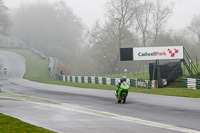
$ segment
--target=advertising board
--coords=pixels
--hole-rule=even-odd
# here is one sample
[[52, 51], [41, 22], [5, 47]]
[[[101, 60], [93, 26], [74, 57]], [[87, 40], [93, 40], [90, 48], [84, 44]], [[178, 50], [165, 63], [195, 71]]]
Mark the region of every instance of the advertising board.
[[164, 46], [166, 47], [141, 47], [133, 48], [133, 60], [161, 60], [172, 59], [170, 60], [175, 59], [183, 59], [183, 46], [166, 46], [168, 47]]

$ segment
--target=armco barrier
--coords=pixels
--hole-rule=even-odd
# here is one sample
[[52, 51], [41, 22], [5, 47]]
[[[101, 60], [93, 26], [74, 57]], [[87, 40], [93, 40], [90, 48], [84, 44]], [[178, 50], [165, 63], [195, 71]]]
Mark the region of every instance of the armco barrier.
[[70, 82], [73, 82], [72, 76], [70, 76]]
[[59, 75], [59, 80], [62, 81], [63, 81], [63, 75]]
[[84, 77], [81, 77], [81, 83], [84, 83], [85, 79], [84, 81]]
[[75, 78], [75, 82], [79, 83], [78, 82], [78, 77], [76, 76]]
[[196, 89], [200, 89], [200, 79], [196, 79]]
[[[49, 57], [48, 59], [49, 63], [48, 70], [50, 73], [50, 77], [53, 77], [53, 73], [54, 75], [53, 71], [55, 62], [53, 57]], [[31, 51], [36, 55], [39, 56], [42, 60], [46, 60], [47, 58], [44, 54], [40, 52], [36, 49], [29, 47], [26, 48]]]
[[137, 79], [131, 79], [130, 81], [130, 85], [134, 87], [137, 87]]
[[39, 55], [42, 60], [46, 60], [47, 57], [42, 53], [39, 54]]
[[92, 83], [91, 77], [88, 77], [88, 83]]
[[106, 78], [102, 78], [102, 84], [106, 85]]
[[56, 73], [56, 78], [59, 79], [59, 75], [60, 74]]
[[116, 83], [115, 79], [113, 77], [111, 80], [111, 85], [115, 85]]
[[95, 84], [99, 84], [99, 82], [98, 77], [95, 77]]
[[102, 77], [98, 77], [99, 84], [103, 84], [102, 79]]
[[72, 76], [72, 82], [75, 82], [75, 76]]
[[39, 56], [42, 60], [46, 60], [46, 56], [42, 53], [41, 53], [37, 50], [33, 48], [28, 47], [27, 49], [31, 50], [32, 52]]
[[92, 84], [95, 84], [95, 77], [91, 77], [91, 80]]
[[84, 83], [88, 83], [88, 77], [86, 76], [84, 76], [84, 80], [85, 78]]
[[[119, 83], [120, 78], [112, 78], [98, 77], [82, 76], [67, 76], [59, 74], [56, 74], [56, 78], [62, 81], [68, 82], [85, 83], [99, 84], [110, 85], [117, 85], [118, 81]], [[127, 81], [130, 85], [132, 87], [140, 87], [142, 86], [138, 85], [137, 79], [127, 79]], [[154, 88], [154, 80], [150, 81], [151, 80], [146, 80], [143, 82], [147, 84], [146, 85], [145, 88], [149, 88], [150, 89]], [[198, 80], [198, 86], [200, 89], [200, 80]]]
[[200, 79], [188, 78], [183, 78], [183, 87], [185, 88], [196, 89], [200, 89]]
[[68, 76], [65, 76], [65, 81], [68, 82], [69, 80], [68, 81]]
[[81, 78], [82, 77], [78, 76], [78, 83], [81, 83]]

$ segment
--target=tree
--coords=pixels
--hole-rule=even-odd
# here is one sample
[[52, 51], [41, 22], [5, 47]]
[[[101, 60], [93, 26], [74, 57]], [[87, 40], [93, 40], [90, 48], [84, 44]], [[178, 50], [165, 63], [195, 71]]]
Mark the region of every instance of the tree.
[[66, 4], [66, 3], [62, 1], [51, 4], [45, 1], [37, 1], [39, 2], [29, 5], [23, 5], [15, 12], [14, 17], [14, 36], [21, 42], [25, 44], [30, 47], [34, 47], [48, 56], [52, 56], [56, 57], [65, 64], [63, 65], [68, 64], [69, 69], [70, 67], [73, 74], [78, 71], [79, 63], [81, 44], [83, 27], [81, 21], [72, 11]]
[[138, 7], [138, 0], [110, 0], [107, 5], [107, 9], [105, 23], [102, 27], [98, 23], [93, 30], [91, 35], [93, 46], [94, 52], [97, 52], [99, 56], [100, 59], [101, 57], [104, 65], [106, 63], [108, 67], [112, 69], [113, 73], [116, 67], [119, 62], [119, 48], [121, 48], [128, 45], [126, 43], [128, 42], [133, 44], [134, 41], [131, 42], [127, 40], [134, 37], [134, 35], [130, 32], [130, 28], [132, 25], [132, 21], [134, 14], [135, 14]]
[[10, 34], [8, 33], [11, 26], [11, 21], [8, 14], [8, 8], [4, 5], [3, 0], [0, 0], [0, 34], [7, 36]]
[[153, 18], [153, 29], [154, 33], [153, 44], [156, 44], [159, 32], [163, 29], [164, 26], [167, 22], [169, 18], [172, 14], [172, 10], [173, 10], [174, 3], [170, 3], [170, 5], [169, 5], [163, 2], [165, 1], [162, 0], [156, 0], [156, 2], [154, 4], [154, 8], [152, 12]]
[[147, 0], [140, 0], [141, 9], [140, 7], [136, 14], [136, 18], [138, 25], [138, 27], [141, 33], [142, 37], [142, 43], [145, 48], [146, 44], [147, 46], [148, 40], [150, 45], [150, 43], [153, 43], [154, 46], [156, 42], [159, 34], [161, 30], [163, 30], [165, 25], [172, 14], [174, 3], [167, 4], [162, 0], [157, 0], [153, 1]]
[[190, 32], [191, 30], [191, 32], [193, 36], [194, 41], [195, 39], [196, 44], [200, 45], [200, 15], [195, 15], [192, 20], [190, 24], [187, 28]]
[[138, 25], [139, 28], [142, 34], [142, 43], [145, 48], [147, 41], [149, 38], [150, 31], [149, 30], [151, 22], [150, 16], [153, 9], [153, 3], [148, 0], [145, 0], [140, 2], [141, 8], [140, 6], [139, 10], [137, 10], [136, 14], [136, 18]]

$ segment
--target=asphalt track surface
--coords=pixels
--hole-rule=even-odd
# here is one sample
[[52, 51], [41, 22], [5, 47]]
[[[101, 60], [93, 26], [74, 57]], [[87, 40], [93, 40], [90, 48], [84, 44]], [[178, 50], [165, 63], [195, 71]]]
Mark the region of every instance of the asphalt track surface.
[[[25, 59], [21, 56], [15, 53], [3, 51], [0, 51], [0, 58], [3, 66], [0, 71], [0, 82], [2, 91], [0, 94], [0, 112], [18, 118], [23, 121], [42, 127], [58, 132], [68, 133], [114, 133], [118, 132], [129, 133], [170, 133], [181, 132], [200, 133], [200, 99], [165, 96], [134, 93], [129, 93], [126, 104], [118, 104], [113, 91], [89, 89], [43, 84], [29, 81], [22, 78], [26, 68], [25, 65]], [[3, 67], [7, 67], [8, 71], [7, 74], [3, 74]]]

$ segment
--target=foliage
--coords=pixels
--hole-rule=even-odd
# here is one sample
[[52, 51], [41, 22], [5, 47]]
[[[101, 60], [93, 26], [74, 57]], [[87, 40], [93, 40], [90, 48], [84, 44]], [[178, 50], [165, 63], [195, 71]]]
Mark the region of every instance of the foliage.
[[[112, 0], [107, 3], [105, 17], [105, 24], [96, 23], [90, 33], [90, 37], [91, 49], [95, 64], [97, 64], [96, 69], [101, 73], [107, 73], [107, 74], [111, 71], [113, 74], [116, 69], [119, 69], [121, 63], [118, 61], [120, 60], [119, 55], [119, 49], [125, 47], [151, 46], [156, 44], [162, 29], [164, 31], [164, 27], [172, 13], [172, 7], [163, 1], [158, 0], [154, 1], [146, 0]], [[139, 64], [143, 66], [149, 62], [133, 62], [132, 65]]]
[[0, 34], [5, 35], [3, 36], [7, 36], [10, 34], [8, 33], [11, 25], [11, 21], [8, 13], [8, 8], [4, 5], [3, 0], [0, 0]]
[[195, 41], [193, 42], [199, 45], [200, 45], [200, 14], [198, 15], [194, 15], [192, 20], [189, 26], [187, 27], [189, 31], [190, 31], [192, 35], [191, 35], [193, 40]]
[[[99, 89], [110, 90], [116, 90], [116, 86], [110, 85], [93, 84], [85, 83], [76, 83], [66, 82], [60, 81], [54, 78], [48, 78], [47, 74], [45, 77], [41, 72], [41, 69], [47, 72], [47, 66], [43, 65], [42, 65], [41, 61], [42, 62], [45, 64], [46, 61], [38, 59], [37, 57], [28, 58], [30, 55], [33, 56], [35, 56], [35, 55], [31, 55], [32, 53], [29, 52], [31, 51], [17, 50], [12, 50], [19, 53], [23, 55], [26, 59], [27, 63], [27, 67], [29, 67], [28, 71], [25, 72], [28, 73], [29, 73], [25, 78], [29, 80], [38, 82], [42, 83], [53, 84], [59, 85], [76, 87], [83, 88]], [[191, 90], [186, 88], [182, 88], [182, 82], [179, 82], [178, 87], [177, 84], [172, 84], [172, 85], [165, 88], [153, 89], [137, 88], [131, 87], [130, 92], [134, 92], [152, 94], [163, 95], [174, 96], [187, 97], [200, 98], [200, 90]], [[144, 79], [149, 79], [148, 72], [145, 72], [144, 75], [141, 73], [136, 75], [128, 74], [123, 74], [127, 76], [127, 78]], [[114, 78], [120, 78], [123, 76], [121, 75], [114, 75], [112, 76], [107, 76], [105, 77]], [[41, 67], [42, 68], [34, 67], [31, 62], [35, 62], [37, 65]], [[39, 73], [38, 77], [37, 75], [36, 77], [34, 73], [30, 72], [33, 71], [36, 73]], [[182, 78], [181, 78], [177, 81], [182, 81]], [[188, 74], [186, 71], [186, 75]]]
[[14, 12], [13, 19], [14, 23], [13, 34], [12, 38], [16, 44], [24, 44], [36, 48], [41, 52], [48, 56], [56, 57], [59, 63], [59, 67], [57, 67], [57, 72], [64, 71], [69, 75], [87, 75], [89, 76], [94, 75], [98, 76], [115, 74], [117, 73], [128, 66], [134, 67], [134, 70], [129, 69], [129, 73], [134, 73], [143, 72], [147, 70], [146, 66], [153, 61], [142, 61], [120, 62], [119, 52], [119, 48], [130, 47], [153, 46], [184, 46], [190, 55], [193, 61], [200, 58], [199, 51], [200, 50], [199, 43], [199, 37], [198, 33], [199, 25], [199, 15], [195, 15], [189, 26], [180, 31], [168, 30], [165, 27], [173, 12], [174, 3], [170, 3], [163, 0], [109, 0], [105, 6], [105, 16], [103, 20], [96, 22], [91, 29], [86, 29], [79, 18], [74, 14], [71, 8], [67, 6], [65, 2], [62, 1], [51, 4], [43, 1], [39, 1], [34, 4], [26, 5], [27, 4], [22, 4], [19, 9]]
[[62, 61], [66, 65], [74, 71], [78, 71], [77, 65], [75, 65], [75, 62], [78, 63], [82, 52], [78, 49], [81, 49], [81, 42], [82, 36], [83, 26], [81, 21], [66, 4], [66, 3], [62, 1], [51, 4], [45, 1], [39, 1], [35, 3], [28, 5], [25, 4], [21, 5], [19, 9], [14, 13], [13, 18], [15, 26], [13, 30], [13, 37], [16, 45], [18, 44], [22, 45], [26, 45], [26, 46], [35, 48], [46, 55], [55, 57]]

